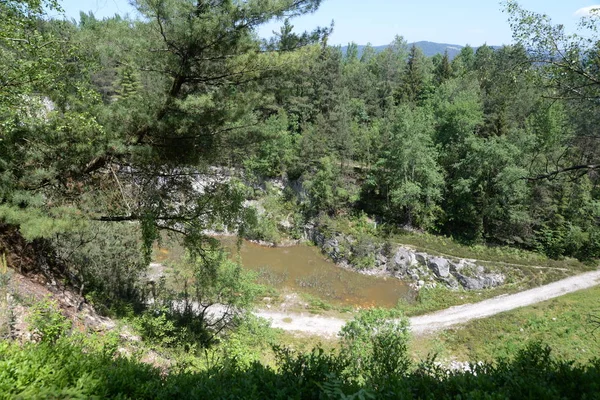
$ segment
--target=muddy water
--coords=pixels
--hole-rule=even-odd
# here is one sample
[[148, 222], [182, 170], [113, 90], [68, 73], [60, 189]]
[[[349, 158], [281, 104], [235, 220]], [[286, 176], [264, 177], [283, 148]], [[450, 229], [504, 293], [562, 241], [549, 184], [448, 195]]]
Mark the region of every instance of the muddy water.
[[231, 239], [224, 239], [224, 244], [231, 252], [234, 259], [239, 256], [241, 262], [244, 267], [258, 272], [260, 282], [271, 285], [277, 288], [285, 288], [297, 292], [306, 292], [334, 304], [367, 307], [394, 307], [401, 298], [411, 298], [412, 294], [409, 287], [397, 279], [368, 276], [340, 268], [323, 256], [316, 247], [305, 245], [298, 245], [290, 247], [277, 247], [273, 248], [261, 246], [248, 242], [244, 242], [238, 252], [236, 247]]

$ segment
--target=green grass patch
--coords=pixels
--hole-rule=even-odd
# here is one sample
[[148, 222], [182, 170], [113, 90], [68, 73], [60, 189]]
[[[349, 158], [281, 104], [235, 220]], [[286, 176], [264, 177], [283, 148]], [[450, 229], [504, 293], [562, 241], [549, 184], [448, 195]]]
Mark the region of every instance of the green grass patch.
[[467, 303], [475, 303], [486, 299], [504, 294], [515, 293], [521, 289], [514, 285], [505, 285], [497, 288], [474, 291], [469, 291], [461, 289], [457, 290], [450, 290], [444, 287], [440, 286], [433, 288], [422, 288], [414, 301], [410, 301], [403, 299], [399, 301], [397, 308], [403, 311], [405, 315], [410, 316], [420, 315]]
[[324, 311], [328, 311], [332, 310], [337, 309], [335, 306], [317, 297], [307, 293], [300, 293], [302, 299], [307, 302], [309, 311], [318, 313]]
[[499, 314], [495, 316], [470, 322], [464, 325], [424, 339], [415, 339], [414, 350], [422, 355], [424, 349], [437, 347], [442, 357], [455, 357], [460, 359], [476, 361], [487, 361], [511, 355], [525, 343], [537, 340], [541, 340], [553, 349], [554, 354], [562, 358], [585, 362], [597, 356], [600, 352], [600, 286], [570, 294], [535, 305]]

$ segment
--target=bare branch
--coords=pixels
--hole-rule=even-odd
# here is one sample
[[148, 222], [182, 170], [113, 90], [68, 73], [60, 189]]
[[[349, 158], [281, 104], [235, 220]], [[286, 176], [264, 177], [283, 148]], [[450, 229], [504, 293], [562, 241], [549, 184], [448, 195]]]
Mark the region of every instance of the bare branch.
[[546, 174], [542, 174], [534, 177], [526, 177], [522, 178], [529, 181], [533, 181], [546, 179], [551, 180], [555, 178], [559, 175], [565, 173], [573, 171], [580, 171], [584, 170], [586, 172], [600, 168], [600, 164], [588, 164], [584, 165], [578, 165], [565, 168], [558, 169], [554, 171], [550, 172]]

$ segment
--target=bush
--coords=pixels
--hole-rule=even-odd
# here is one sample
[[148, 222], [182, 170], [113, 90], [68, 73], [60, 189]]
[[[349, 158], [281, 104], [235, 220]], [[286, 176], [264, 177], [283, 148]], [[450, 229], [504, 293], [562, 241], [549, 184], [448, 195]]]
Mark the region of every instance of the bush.
[[[349, 399], [388, 399], [411, 398], [437, 399], [597, 399], [600, 394], [600, 359], [583, 366], [555, 358], [549, 348], [540, 343], [531, 343], [518, 352], [513, 359], [501, 359], [493, 363], [471, 365], [470, 370], [448, 370], [436, 364], [433, 357], [415, 367], [406, 368], [402, 343], [406, 333], [402, 323], [395, 328], [385, 322], [390, 316], [374, 311], [347, 327], [346, 332], [353, 341], [367, 345], [367, 338], [376, 338], [371, 348], [377, 351], [347, 353], [344, 347], [340, 353], [327, 353], [319, 348], [305, 354], [282, 348], [275, 348], [276, 359], [274, 368], [255, 362], [241, 363], [224, 360], [204, 366], [201, 370], [174, 370], [164, 376], [159, 369], [116, 354], [113, 346], [97, 335], [89, 339], [62, 337], [53, 344], [46, 342], [21, 345], [0, 341], [0, 399], [112, 399]], [[358, 372], [369, 378], [360, 383], [354, 374]], [[401, 339], [395, 339], [391, 333], [399, 328]], [[363, 371], [353, 370], [360, 360]], [[400, 355], [400, 364], [392, 360]], [[102, 345], [110, 347], [104, 352]], [[378, 335], [386, 340], [377, 340]]]
[[61, 312], [57, 302], [48, 298], [43, 301], [37, 303], [32, 306], [28, 317], [29, 329], [38, 337], [40, 341], [45, 342], [54, 343], [61, 337], [66, 335], [71, 329], [71, 322]]
[[82, 228], [58, 235], [54, 240], [54, 244], [59, 256], [69, 268], [76, 282], [71, 282], [83, 289], [84, 294], [93, 293], [93, 300], [98, 309], [104, 310], [108, 313], [123, 300], [136, 304], [141, 303], [139, 280], [147, 265], [143, 259], [140, 249], [140, 231], [138, 226], [127, 223], [119, 223], [109, 224], [101, 222], [89, 224]]
[[174, 322], [168, 315], [166, 310], [150, 310], [144, 312], [139, 316], [132, 319], [132, 323], [141, 336], [144, 340], [164, 346], [170, 346], [175, 344], [180, 341], [182, 335], [181, 330], [176, 327]]
[[376, 309], [371, 309], [360, 313], [354, 320], [347, 323], [340, 332], [342, 351], [349, 359], [349, 374], [354, 377], [361, 383], [367, 382], [372, 385], [376, 386], [383, 382], [395, 377], [405, 376], [408, 372], [411, 362], [408, 355], [409, 325], [408, 319], [398, 310]]
[[281, 241], [281, 234], [278, 228], [277, 223], [274, 219], [267, 215], [258, 215], [255, 224], [248, 228], [246, 232], [244, 232], [244, 238], [251, 240], [257, 240], [272, 243], [277, 243]]
[[227, 332], [238, 323], [237, 318], [250, 307], [261, 289], [260, 285], [255, 283], [256, 273], [244, 270], [237, 264], [228, 259], [222, 249], [216, 248], [203, 250], [202, 256], [193, 257], [189, 254], [174, 268], [167, 285], [159, 285], [154, 305], [157, 311], [142, 317], [139, 322], [147, 327], [142, 330], [156, 341], [163, 342], [173, 335], [180, 335], [178, 341], [197, 344], [201, 346], [209, 346], [217, 340], [219, 334]]

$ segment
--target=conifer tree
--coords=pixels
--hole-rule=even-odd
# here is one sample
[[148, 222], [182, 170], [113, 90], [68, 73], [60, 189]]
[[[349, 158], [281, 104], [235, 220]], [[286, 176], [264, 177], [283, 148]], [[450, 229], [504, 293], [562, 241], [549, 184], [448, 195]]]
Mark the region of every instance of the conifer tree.
[[439, 65], [436, 70], [436, 79], [438, 84], [444, 83], [446, 81], [451, 78], [453, 73], [447, 49], [446, 49]]
[[429, 74], [427, 61], [422, 51], [413, 44], [410, 50], [406, 64], [405, 72], [402, 78], [402, 82], [398, 96], [397, 94], [398, 101], [406, 101], [412, 103], [417, 103], [424, 99], [429, 83]]

